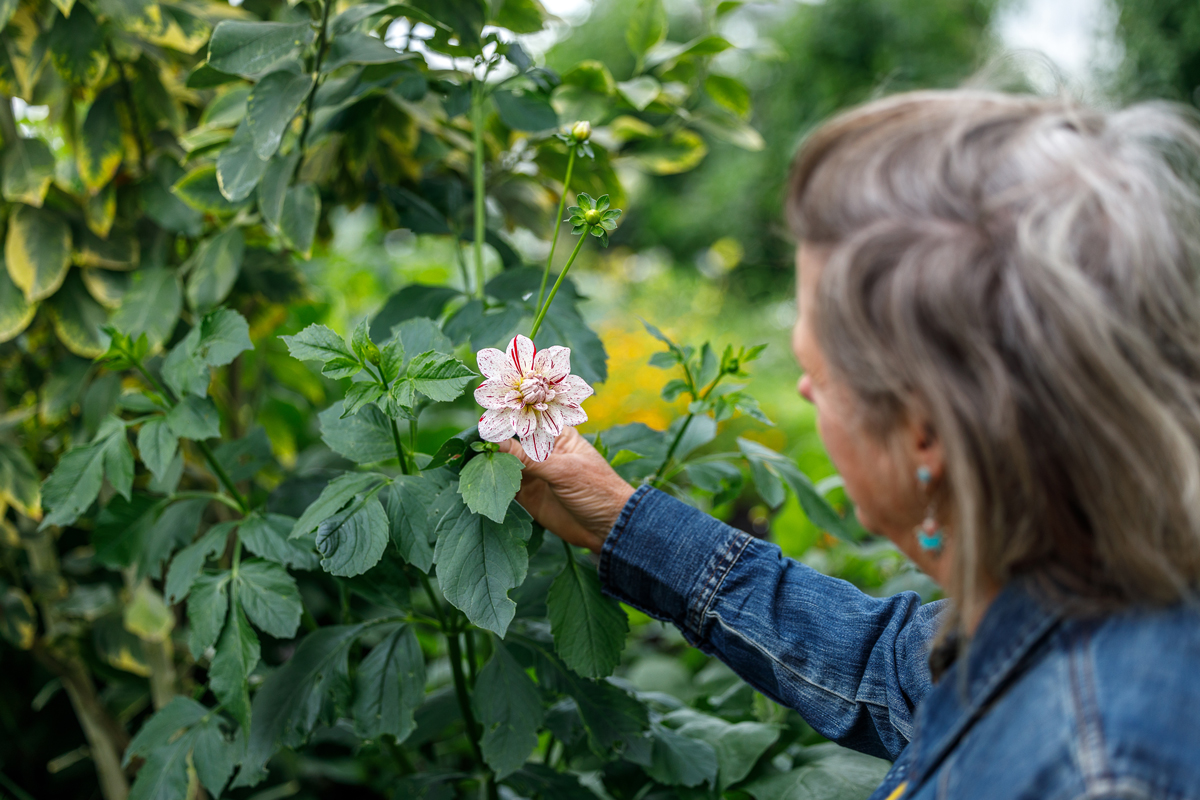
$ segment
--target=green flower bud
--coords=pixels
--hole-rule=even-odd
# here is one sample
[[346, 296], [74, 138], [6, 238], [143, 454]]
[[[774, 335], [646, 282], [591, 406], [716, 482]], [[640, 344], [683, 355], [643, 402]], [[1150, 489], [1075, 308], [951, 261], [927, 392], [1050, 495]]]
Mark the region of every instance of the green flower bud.
[[591, 130], [591, 126], [589, 121], [577, 121], [571, 129], [571, 135], [579, 142], [585, 142], [590, 138]]
[[602, 218], [602, 212], [596, 209], [590, 209], [584, 212], [584, 220], [590, 225], [596, 225], [600, 223]]

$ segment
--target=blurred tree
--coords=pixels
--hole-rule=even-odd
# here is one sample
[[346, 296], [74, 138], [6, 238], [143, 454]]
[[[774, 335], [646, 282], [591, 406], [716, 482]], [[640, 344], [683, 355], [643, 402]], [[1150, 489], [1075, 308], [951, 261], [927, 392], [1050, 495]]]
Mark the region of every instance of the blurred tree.
[[1117, 88], [1120, 94], [1130, 99], [1157, 97], [1178, 100], [1200, 107], [1200, 5], [1193, 0], [1117, 0], [1118, 16], [1117, 34], [1125, 48], [1125, 56], [1120, 68]]
[[[781, 220], [782, 194], [791, 158], [800, 139], [811, 126], [837, 110], [881, 93], [924, 87], [955, 86], [986, 60], [990, 46], [989, 21], [1002, 0], [831, 0], [818, 4], [784, 2], [746, 4], [721, 17], [721, 30], [741, 45], [746, 38], [757, 37], [757, 44], [739, 48], [738, 56], [714, 61], [713, 71], [734, 73], [752, 89], [752, 125], [761, 132], [766, 146], [755, 152], [717, 141], [699, 168], [686, 174], [653, 177], [633, 200], [637, 207], [623, 230], [624, 240], [636, 247], [666, 244], [681, 261], [707, 251], [716, 241], [741, 247], [725, 247], [724, 267], [739, 261], [738, 282], [751, 296], [777, 292], [788, 283], [792, 249]], [[634, 63], [624, 47], [623, 30], [635, 0], [615, 0], [599, 4], [587, 23], [549, 53], [549, 61], [602, 57], [618, 80]], [[672, 3], [671, 38], [681, 41], [729, 4]]]

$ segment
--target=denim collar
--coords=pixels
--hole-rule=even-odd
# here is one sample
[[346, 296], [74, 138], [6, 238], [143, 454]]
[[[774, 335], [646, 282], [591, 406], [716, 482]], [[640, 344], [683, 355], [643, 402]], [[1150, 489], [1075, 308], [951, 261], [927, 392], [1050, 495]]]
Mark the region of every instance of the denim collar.
[[999, 593], [986, 612], [965, 653], [965, 657], [952, 664], [924, 700], [918, 716], [913, 769], [914, 785], [924, 781], [987, 708], [1010, 684], [1031, 652], [1048, 637], [1061, 620], [1061, 613], [1038, 598], [1029, 579], [1016, 578]]

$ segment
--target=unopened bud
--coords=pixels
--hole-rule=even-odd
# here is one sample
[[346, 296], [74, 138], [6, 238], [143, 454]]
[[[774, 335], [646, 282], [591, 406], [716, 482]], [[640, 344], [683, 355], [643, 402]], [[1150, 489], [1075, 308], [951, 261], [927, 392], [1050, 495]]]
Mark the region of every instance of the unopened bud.
[[589, 209], [584, 212], [585, 221], [590, 225], [595, 225], [600, 223], [603, 213], [595, 209]]
[[571, 135], [579, 142], [583, 142], [589, 139], [592, 129], [589, 121], [577, 121], [571, 129]]

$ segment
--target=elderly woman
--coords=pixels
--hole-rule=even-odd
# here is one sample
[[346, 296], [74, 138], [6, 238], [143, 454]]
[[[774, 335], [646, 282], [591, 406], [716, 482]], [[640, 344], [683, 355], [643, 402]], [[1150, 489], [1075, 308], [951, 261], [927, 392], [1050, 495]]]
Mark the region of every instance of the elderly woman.
[[1200, 798], [1200, 620], [1194, 600], [1200, 574], [1200, 209], [1193, 182], [1200, 172], [1200, 137], [1181, 112], [1156, 105], [1104, 113], [1070, 103], [973, 91], [907, 93], [850, 110], [816, 130], [798, 154], [788, 196], [788, 217], [801, 244], [797, 255], [799, 316], [792, 343], [803, 372], [798, 392], [816, 407], [820, 434], [866, 529], [885, 536], [945, 588], [950, 601], [923, 605], [911, 592], [878, 600], [781, 556], [779, 550], [646, 486], [633, 490], [572, 430], [545, 463], [527, 461], [521, 501], [551, 532], [598, 552], [606, 592], [680, 628], [689, 641], [726, 662], [765, 695], [800, 712], [817, 730], [837, 743], [896, 761], [874, 798], [1089, 798]]

